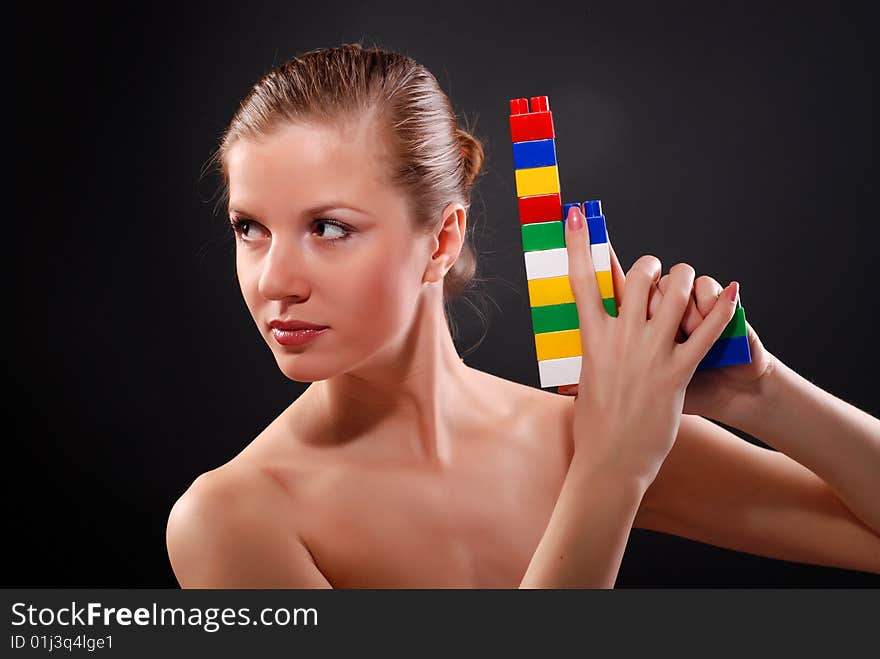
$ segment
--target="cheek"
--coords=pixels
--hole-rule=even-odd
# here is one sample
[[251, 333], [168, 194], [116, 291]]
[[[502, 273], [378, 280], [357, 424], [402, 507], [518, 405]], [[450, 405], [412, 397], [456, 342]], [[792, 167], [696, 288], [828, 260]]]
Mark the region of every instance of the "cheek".
[[351, 311], [345, 316], [347, 324], [354, 325], [367, 334], [385, 336], [403, 328], [412, 316], [420, 289], [422, 270], [418, 266], [412, 252], [397, 255], [386, 252], [359, 268], [350, 270], [349, 278], [339, 283], [346, 300], [346, 307]]
[[236, 259], [236, 272], [239, 285], [245, 303], [252, 315], [258, 311], [261, 298], [258, 291], [259, 273], [257, 269], [240, 258]]

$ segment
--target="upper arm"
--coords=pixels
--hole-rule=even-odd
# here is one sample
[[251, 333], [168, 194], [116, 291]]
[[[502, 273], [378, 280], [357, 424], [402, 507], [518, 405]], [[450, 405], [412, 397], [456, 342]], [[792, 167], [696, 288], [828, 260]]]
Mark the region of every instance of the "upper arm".
[[168, 555], [177, 580], [183, 588], [332, 588], [315, 564], [311, 555], [296, 533], [283, 506], [267, 506], [265, 499], [260, 501], [237, 482], [215, 472], [210, 472], [199, 477], [174, 505], [169, 516], [166, 532]]
[[726, 548], [784, 560], [880, 573], [880, 537], [855, 517], [829, 486], [813, 472], [782, 453], [751, 444], [710, 421], [699, 416], [682, 415], [678, 437], [653, 483], [646, 492], [634, 526], [673, 534]]

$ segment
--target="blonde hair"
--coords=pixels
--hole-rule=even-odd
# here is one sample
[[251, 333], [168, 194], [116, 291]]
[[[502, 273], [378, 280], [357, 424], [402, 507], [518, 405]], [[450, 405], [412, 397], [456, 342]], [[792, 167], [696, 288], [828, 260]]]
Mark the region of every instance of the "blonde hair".
[[[470, 209], [472, 184], [481, 172], [484, 156], [483, 144], [469, 132], [459, 126], [451, 104], [433, 74], [410, 57], [377, 47], [365, 48], [360, 44], [344, 44], [337, 47], [318, 49], [300, 55], [273, 68], [259, 79], [244, 98], [223, 135], [213, 161], [218, 162], [224, 185], [224, 197], [228, 198], [228, 173], [225, 156], [236, 140], [267, 135], [286, 122], [301, 121], [337, 122], [373, 111], [390, 138], [395, 160], [391, 174], [392, 182], [408, 197], [415, 225], [426, 231], [438, 225], [441, 211], [450, 203], [457, 201]], [[445, 277], [443, 286], [444, 302], [461, 295], [474, 281], [476, 270], [476, 254], [466, 236], [459, 256]], [[472, 233], [472, 224], [469, 220], [467, 233]]]

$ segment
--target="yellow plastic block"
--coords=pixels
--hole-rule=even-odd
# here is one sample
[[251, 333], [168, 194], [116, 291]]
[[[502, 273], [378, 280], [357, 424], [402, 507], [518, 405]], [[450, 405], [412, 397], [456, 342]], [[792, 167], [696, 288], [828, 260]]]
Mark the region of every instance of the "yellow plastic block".
[[517, 197], [558, 193], [560, 192], [560, 185], [558, 173], [558, 166], [550, 166], [515, 170]]
[[[527, 280], [530, 303], [530, 307], [535, 307], [576, 302], [575, 301], [569, 278], [564, 276]], [[610, 271], [601, 271], [596, 273], [601, 298], [613, 298], [614, 294], [612, 276]]]
[[600, 297], [604, 299], [615, 297], [614, 293], [612, 275], [611, 271], [598, 271], [596, 274], [597, 280], [599, 287]]
[[575, 301], [568, 276], [560, 276], [556, 277], [527, 280], [530, 303], [531, 307], [570, 303]]
[[536, 352], [538, 361], [578, 356], [582, 355], [581, 339], [579, 329], [553, 332], [541, 333], [535, 335]]

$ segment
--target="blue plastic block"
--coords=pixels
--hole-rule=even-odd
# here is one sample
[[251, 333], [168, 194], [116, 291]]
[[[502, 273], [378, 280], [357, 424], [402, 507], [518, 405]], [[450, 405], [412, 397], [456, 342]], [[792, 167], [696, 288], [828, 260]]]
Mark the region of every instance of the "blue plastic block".
[[749, 346], [747, 336], [736, 336], [734, 337], [719, 339], [710, 349], [706, 355], [697, 366], [697, 371], [708, 368], [750, 363], [751, 361]]
[[545, 139], [541, 140], [537, 140], [513, 143], [513, 151], [514, 169], [522, 169], [549, 166], [557, 165], [554, 139]]
[[603, 215], [602, 211], [601, 200], [595, 199], [597, 200], [591, 200], [584, 202], [583, 207], [584, 213], [586, 217], [597, 217]]
[[586, 217], [588, 227], [590, 234], [590, 244], [596, 244], [608, 242], [605, 217], [601, 213], [601, 204], [600, 200], [593, 200], [580, 204], [574, 203], [564, 204], [563, 209], [563, 223], [567, 218], [569, 208], [573, 206], [579, 206], [582, 211], [586, 208], [588, 212], [584, 213]]
[[586, 216], [590, 234], [591, 244], [608, 242], [605, 217], [602, 213], [601, 200], [596, 199], [584, 202], [583, 207], [585, 218]]
[[590, 236], [590, 244], [608, 243], [605, 219], [604, 214], [597, 217], [588, 217], [587, 220]]

